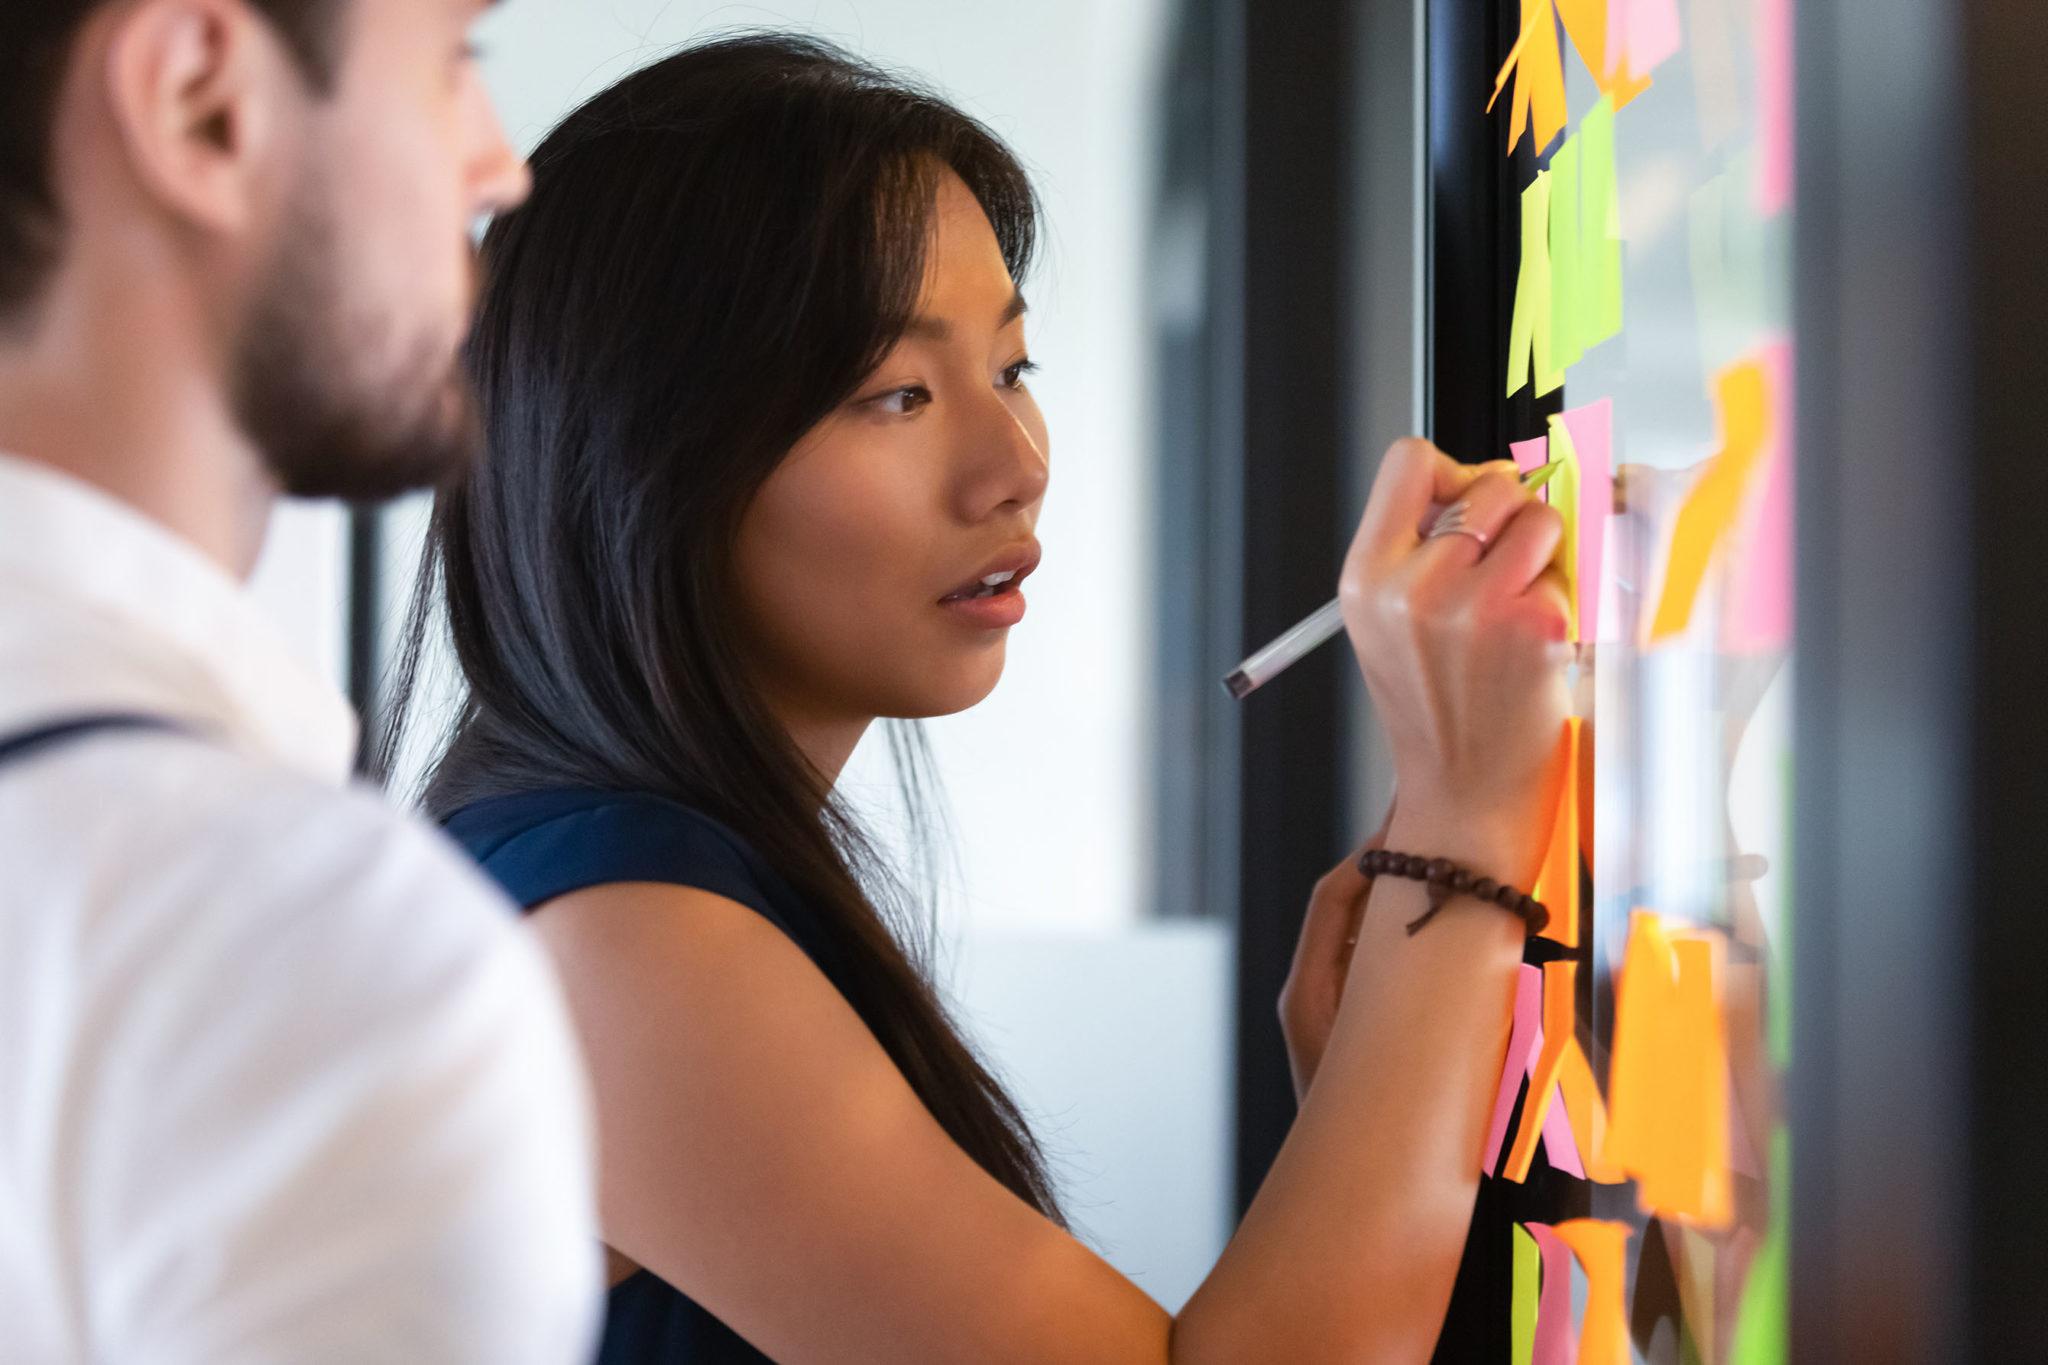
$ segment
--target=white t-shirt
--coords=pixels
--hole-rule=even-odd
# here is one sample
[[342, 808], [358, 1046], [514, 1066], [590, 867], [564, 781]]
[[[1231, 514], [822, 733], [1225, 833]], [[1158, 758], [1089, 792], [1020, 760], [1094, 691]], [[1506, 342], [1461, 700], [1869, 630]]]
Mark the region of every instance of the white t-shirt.
[[601, 1287], [586, 1087], [558, 989], [539, 950], [507, 904], [442, 838], [345, 782], [355, 729], [345, 701], [289, 657], [234, 582], [185, 544], [101, 493], [27, 462], [0, 455], [0, 737], [58, 718], [113, 710], [167, 716], [191, 733], [103, 732], [0, 767], [0, 1360], [198, 1365], [460, 1362], [565, 1365], [590, 1358]]

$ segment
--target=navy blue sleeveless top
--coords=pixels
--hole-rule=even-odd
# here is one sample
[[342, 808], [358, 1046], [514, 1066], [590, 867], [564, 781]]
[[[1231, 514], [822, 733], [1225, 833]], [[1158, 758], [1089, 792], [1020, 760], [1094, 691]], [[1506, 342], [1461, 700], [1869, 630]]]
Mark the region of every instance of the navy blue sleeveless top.
[[[558, 895], [593, 886], [623, 882], [665, 883], [706, 890], [752, 908], [780, 928], [843, 990], [819, 925], [801, 897], [730, 828], [687, 806], [649, 793], [555, 790], [484, 799], [458, 811], [445, 822], [447, 830], [523, 909], [529, 910]], [[640, 1270], [610, 1289], [598, 1365], [698, 1365], [708, 1362], [763, 1362], [769, 1359], [698, 1304], [649, 1271]]]

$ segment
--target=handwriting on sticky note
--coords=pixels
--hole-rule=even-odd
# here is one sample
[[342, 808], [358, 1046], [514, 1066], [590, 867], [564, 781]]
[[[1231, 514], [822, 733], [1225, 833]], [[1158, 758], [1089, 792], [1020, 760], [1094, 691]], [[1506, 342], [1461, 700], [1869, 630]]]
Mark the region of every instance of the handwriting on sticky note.
[[1772, 412], [1769, 388], [1762, 363], [1752, 360], [1733, 365], [1718, 378], [1716, 399], [1722, 431], [1722, 445], [1682, 504], [1674, 527], [1660, 599], [1648, 633], [1654, 644], [1682, 633], [1688, 627], [1710, 565], [1736, 519], [1771, 430]]

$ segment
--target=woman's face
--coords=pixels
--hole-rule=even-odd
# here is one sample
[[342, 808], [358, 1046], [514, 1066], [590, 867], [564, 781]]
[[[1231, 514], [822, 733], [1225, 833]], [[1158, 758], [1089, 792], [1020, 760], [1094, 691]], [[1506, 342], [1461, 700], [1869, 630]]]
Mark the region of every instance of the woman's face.
[[941, 182], [923, 296], [910, 330], [845, 404], [814, 427], [771, 474], [743, 515], [736, 553], [744, 641], [755, 676], [786, 721], [801, 724], [939, 715], [964, 709], [985, 697], [1001, 675], [1008, 633], [1025, 615], [1020, 582], [1039, 562], [1034, 530], [1048, 478], [1045, 423], [1028, 389], [1022, 302], [987, 218], [966, 185], [950, 172]]

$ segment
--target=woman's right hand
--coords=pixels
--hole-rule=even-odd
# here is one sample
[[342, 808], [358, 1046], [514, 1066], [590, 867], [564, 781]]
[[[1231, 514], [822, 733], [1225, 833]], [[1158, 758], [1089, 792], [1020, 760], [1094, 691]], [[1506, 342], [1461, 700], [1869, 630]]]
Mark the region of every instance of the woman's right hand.
[[[1563, 678], [1570, 616], [1565, 582], [1552, 561], [1563, 532], [1561, 517], [1521, 486], [1512, 462], [1462, 466], [1423, 439], [1395, 442], [1384, 459], [1344, 566], [1339, 591], [1347, 631], [1390, 744], [1404, 817], [1390, 844], [1406, 852], [1453, 858], [1527, 890], [1541, 862], [1561, 774], [1556, 761], [1569, 702]], [[1464, 525], [1477, 534], [1426, 535], [1438, 507], [1466, 503]], [[1406, 847], [1410, 834], [1427, 847]]]

